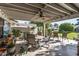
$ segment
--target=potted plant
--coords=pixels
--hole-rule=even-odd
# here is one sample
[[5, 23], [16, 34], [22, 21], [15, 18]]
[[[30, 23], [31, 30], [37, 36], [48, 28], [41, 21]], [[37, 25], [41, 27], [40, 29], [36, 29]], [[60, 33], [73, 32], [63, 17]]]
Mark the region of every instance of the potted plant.
[[13, 29], [13, 31], [12, 31], [14, 36], [15, 36], [17, 40], [21, 34], [21, 31], [19, 30]]

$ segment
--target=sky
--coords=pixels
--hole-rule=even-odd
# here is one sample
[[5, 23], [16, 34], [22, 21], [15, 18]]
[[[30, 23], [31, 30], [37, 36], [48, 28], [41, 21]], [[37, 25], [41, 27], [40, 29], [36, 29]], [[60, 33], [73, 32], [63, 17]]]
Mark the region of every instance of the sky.
[[[56, 23], [59, 25], [63, 23], [71, 23], [76, 24], [78, 22], [75, 20], [79, 19], [79, 18], [73, 18], [73, 19], [61, 20], [63, 21], [52, 22], [52, 25]], [[24, 24], [26, 22], [28, 24], [31, 22], [29, 21], [18, 20], [17, 19], [18, 23], [20, 23]]]
[[29, 21], [19, 20], [15, 20], [19, 22], [17, 23], [25, 24], [29, 24], [31, 22]]
[[79, 19], [79, 18], [72, 18], [74, 19], [69, 19], [56, 22], [52, 22], [52, 26], [54, 23], [60, 24], [59, 25], [63, 23], [71, 23], [76, 24], [78, 22], [75, 20]]

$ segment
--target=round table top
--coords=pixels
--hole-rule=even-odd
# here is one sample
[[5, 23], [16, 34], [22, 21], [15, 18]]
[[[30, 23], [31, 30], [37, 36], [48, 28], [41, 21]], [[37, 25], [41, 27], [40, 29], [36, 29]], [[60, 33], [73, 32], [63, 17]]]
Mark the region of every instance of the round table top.
[[44, 36], [41, 36], [39, 35], [34, 38], [38, 39], [39, 39], [39, 40], [44, 38]]
[[20, 44], [28, 42], [25, 40], [19, 40], [21, 41], [16, 41], [16, 44]]

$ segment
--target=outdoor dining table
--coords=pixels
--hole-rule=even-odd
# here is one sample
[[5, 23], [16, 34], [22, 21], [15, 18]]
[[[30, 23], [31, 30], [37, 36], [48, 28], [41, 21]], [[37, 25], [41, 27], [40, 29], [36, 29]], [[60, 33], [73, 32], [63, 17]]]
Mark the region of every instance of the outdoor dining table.
[[44, 38], [44, 36], [37, 35], [35, 38], [39, 40]]
[[25, 43], [26, 45], [27, 41], [25, 40], [20, 40], [16, 41], [16, 44], [22, 44], [23, 43], [24, 44]]

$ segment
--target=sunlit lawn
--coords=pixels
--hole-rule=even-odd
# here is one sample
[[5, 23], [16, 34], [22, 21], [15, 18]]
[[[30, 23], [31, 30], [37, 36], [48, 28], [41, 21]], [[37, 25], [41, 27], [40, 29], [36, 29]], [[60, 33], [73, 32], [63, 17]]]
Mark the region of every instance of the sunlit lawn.
[[77, 38], [77, 37], [79, 33], [73, 32], [67, 34], [67, 38], [70, 39]]

